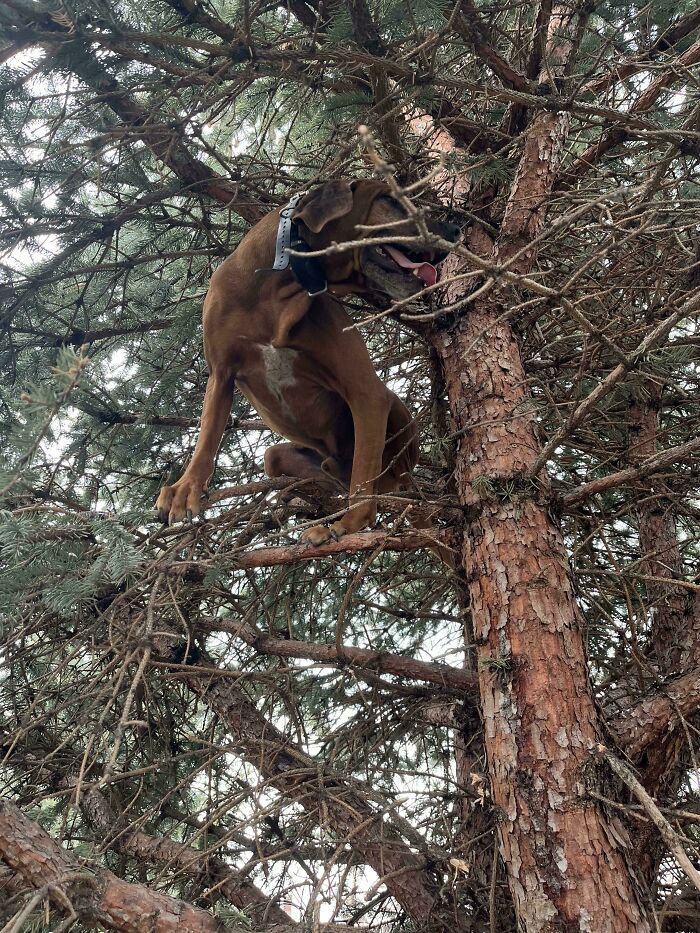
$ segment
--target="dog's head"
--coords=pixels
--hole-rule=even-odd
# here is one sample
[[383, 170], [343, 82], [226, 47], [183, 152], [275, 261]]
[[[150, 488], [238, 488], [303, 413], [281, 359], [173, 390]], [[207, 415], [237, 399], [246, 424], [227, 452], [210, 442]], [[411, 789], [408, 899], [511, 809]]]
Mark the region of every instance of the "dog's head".
[[[316, 251], [335, 243], [346, 243], [382, 237], [418, 236], [419, 232], [414, 222], [403, 207], [392, 195], [388, 186], [378, 181], [364, 179], [354, 181], [342, 180], [332, 181], [312, 190], [299, 204], [294, 215], [303, 239]], [[378, 291], [396, 300], [407, 298], [417, 294], [426, 286], [435, 284], [437, 277], [436, 265], [447, 257], [447, 252], [421, 245], [388, 244], [361, 246], [324, 257], [325, 272], [330, 286], [340, 286], [349, 291]], [[458, 243], [462, 233], [457, 225], [426, 215], [425, 222], [429, 232], [452, 243]], [[362, 227], [377, 227], [369, 232]]]

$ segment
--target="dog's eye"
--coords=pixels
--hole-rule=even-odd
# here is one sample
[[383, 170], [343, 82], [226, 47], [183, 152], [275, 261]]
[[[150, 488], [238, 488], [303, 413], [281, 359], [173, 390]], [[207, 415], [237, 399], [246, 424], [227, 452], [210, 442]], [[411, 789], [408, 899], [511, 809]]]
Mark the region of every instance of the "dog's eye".
[[381, 195], [381, 201], [383, 202], [395, 210], [395, 211], [403, 216], [406, 216], [407, 212], [401, 203], [392, 196], [390, 195]]
[[405, 216], [407, 216], [407, 212], [403, 205], [399, 201], [392, 197], [391, 196], [390, 201], [393, 207], [394, 207], [401, 213]]

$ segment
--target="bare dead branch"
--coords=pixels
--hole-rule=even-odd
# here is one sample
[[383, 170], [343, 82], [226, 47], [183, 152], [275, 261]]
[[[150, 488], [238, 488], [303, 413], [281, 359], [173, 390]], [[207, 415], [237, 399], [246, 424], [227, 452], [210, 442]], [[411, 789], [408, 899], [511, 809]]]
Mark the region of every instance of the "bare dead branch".
[[[343, 667], [358, 668], [424, 682], [472, 694], [477, 690], [478, 677], [469, 671], [434, 662], [428, 662], [344, 644], [339, 652], [335, 644], [318, 645], [289, 639], [280, 639], [267, 635], [248, 622], [216, 618], [206, 623], [206, 628], [211, 631], [226, 631], [239, 637], [261, 654], [283, 657], [306, 659]], [[204, 627], [204, 619], [200, 625]]]

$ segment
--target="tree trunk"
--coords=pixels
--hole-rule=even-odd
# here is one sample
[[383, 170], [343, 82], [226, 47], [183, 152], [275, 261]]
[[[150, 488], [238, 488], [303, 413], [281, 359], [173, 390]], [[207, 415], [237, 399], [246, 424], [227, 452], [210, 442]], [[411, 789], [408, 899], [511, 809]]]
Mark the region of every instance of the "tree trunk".
[[[588, 679], [583, 640], [561, 532], [549, 516], [540, 488], [522, 479], [539, 452], [532, 416], [526, 409], [528, 395], [517, 344], [508, 324], [496, 323], [501, 307], [476, 310], [434, 341], [444, 363], [455, 430], [463, 431], [457, 456], [457, 479], [461, 504], [481, 509], [478, 517], [467, 524], [462, 558], [468, 578], [478, 655], [482, 711], [494, 803], [500, 810], [499, 834], [517, 914], [526, 930], [584, 929], [644, 931], [650, 929], [633, 886], [620, 828], [611, 829], [597, 806], [583, 798], [583, 774], [600, 733]], [[488, 327], [488, 337], [473, 345]]]
[[[575, 601], [562, 534], [547, 510], [547, 480], [529, 475], [541, 449], [518, 345], [510, 325], [502, 319], [503, 301], [492, 291], [473, 304], [472, 310], [432, 336], [444, 368], [454, 430], [459, 436], [455, 473], [459, 496], [467, 515], [462, 560], [468, 581], [478, 659], [484, 733], [494, 803], [499, 813], [499, 836], [517, 916], [524, 931], [646, 931], [651, 929], [634, 886], [626, 833], [618, 823], [613, 827], [598, 806], [585, 798], [584, 775], [593, 771], [591, 753], [599, 737], [598, 719], [588, 679], [580, 617]], [[511, 271], [526, 274], [533, 265], [549, 193], [553, 187], [568, 126], [567, 115], [540, 111], [530, 123], [498, 239], [489, 256], [487, 238], [475, 228], [469, 246], [493, 261], [508, 262]], [[571, 52], [572, 12], [562, 5], [554, 9], [549, 31], [547, 75], [563, 74]]]

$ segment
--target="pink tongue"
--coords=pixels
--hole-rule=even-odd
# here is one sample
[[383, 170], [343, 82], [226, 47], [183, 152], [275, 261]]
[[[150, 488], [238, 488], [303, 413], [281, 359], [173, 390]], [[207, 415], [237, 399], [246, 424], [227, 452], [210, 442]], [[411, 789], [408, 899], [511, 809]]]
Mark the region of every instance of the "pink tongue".
[[435, 284], [437, 280], [437, 271], [431, 263], [427, 262], [413, 262], [406, 257], [402, 252], [386, 244], [383, 248], [400, 267], [411, 270], [415, 269], [418, 270], [418, 276], [426, 285], [430, 286]]

